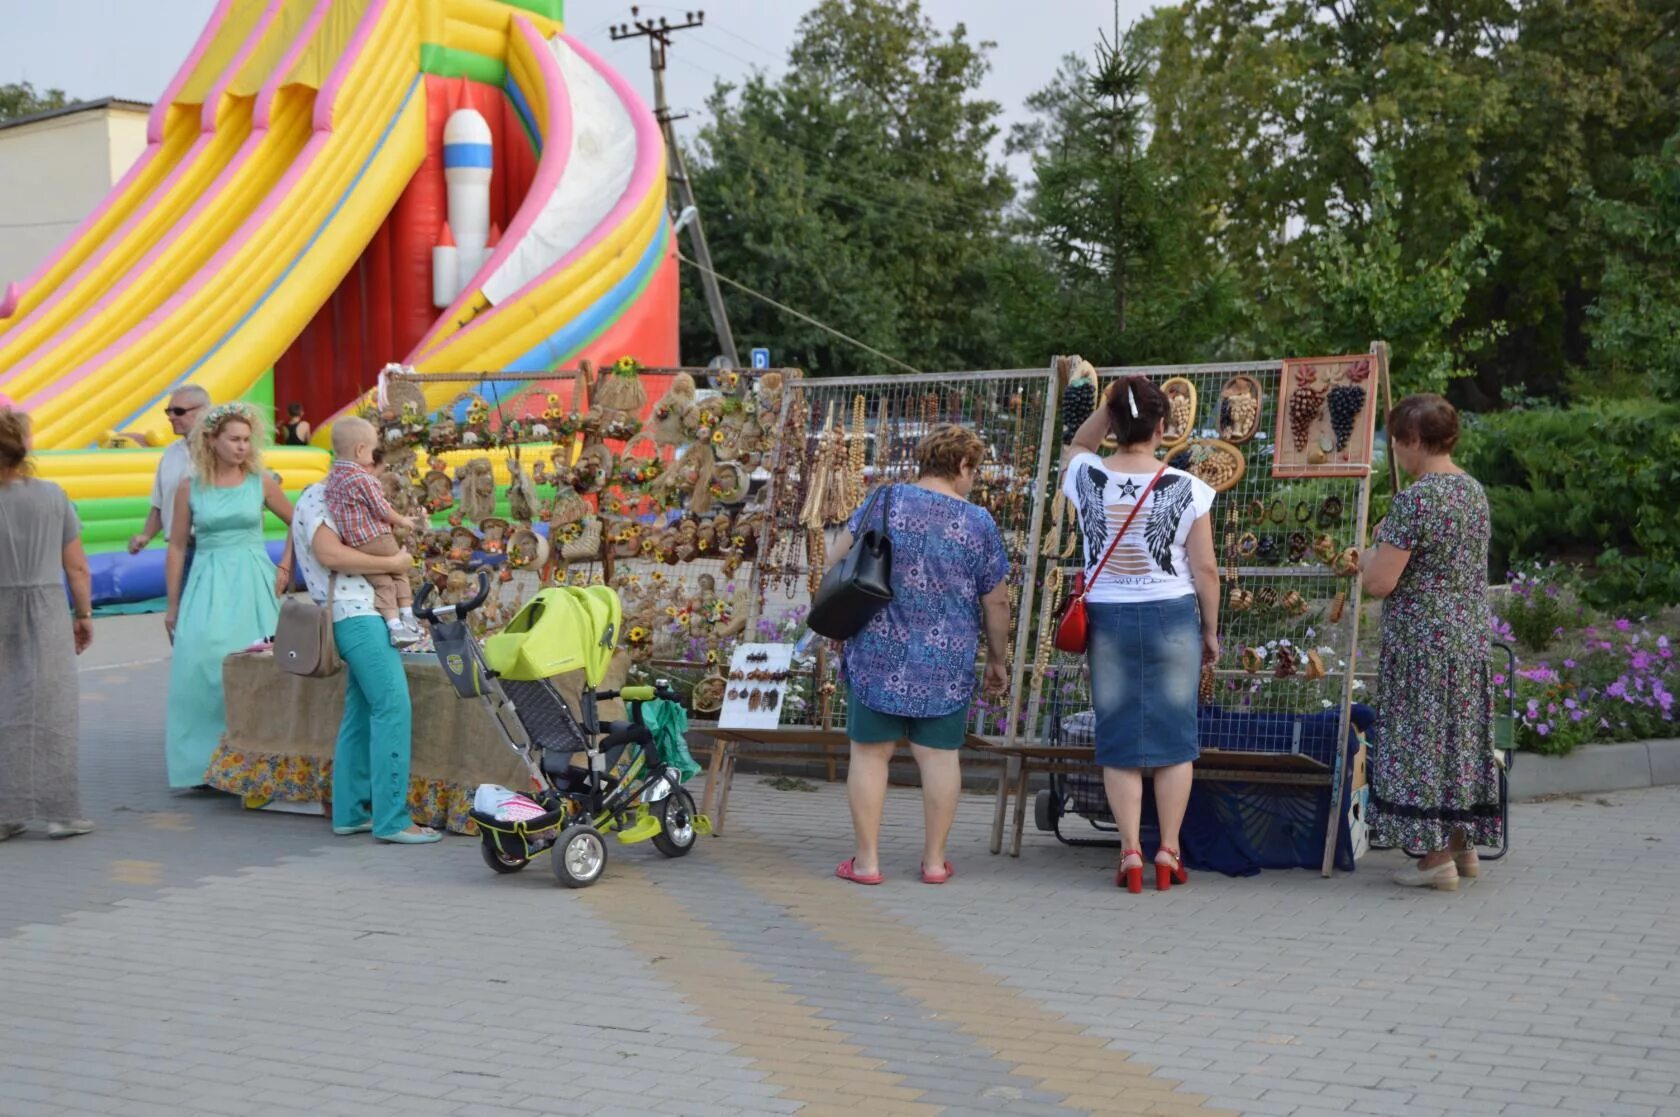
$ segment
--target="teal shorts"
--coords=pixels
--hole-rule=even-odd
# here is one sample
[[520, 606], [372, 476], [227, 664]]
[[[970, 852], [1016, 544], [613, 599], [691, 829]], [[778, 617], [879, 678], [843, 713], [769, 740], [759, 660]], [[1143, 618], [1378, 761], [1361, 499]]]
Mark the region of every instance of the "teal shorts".
[[849, 691], [847, 702], [847, 732], [849, 740], [861, 744], [895, 743], [904, 740], [928, 748], [946, 750], [958, 750], [966, 740], [969, 711], [967, 705], [943, 716], [924, 718], [908, 717], [881, 713], [864, 706], [853, 692]]

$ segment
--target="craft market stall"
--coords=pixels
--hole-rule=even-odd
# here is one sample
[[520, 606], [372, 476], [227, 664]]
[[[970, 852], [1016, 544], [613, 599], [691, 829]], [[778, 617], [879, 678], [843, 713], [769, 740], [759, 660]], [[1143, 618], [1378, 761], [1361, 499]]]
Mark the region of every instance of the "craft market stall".
[[[495, 591], [473, 623], [495, 630], [544, 584], [611, 585], [624, 604], [617, 637], [628, 682], [667, 680], [689, 699], [692, 733], [714, 740], [702, 809], [722, 831], [734, 766], [745, 748], [833, 759], [847, 744], [838, 655], [804, 628], [811, 598], [846, 521], [879, 485], [914, 480], [916, 443], [940, 422], [973, 428], [989, 447], [971, 498], [995, 517], [1010, 556], [1012, 684], [1005, 700], [975, 700], [967, 743], [979, 757], [1008, 766], [998, 788], [992, 848], [1000, 849], [1012, 796], [1018, 853], [1032, 774], [1053, 774], [1034, 815], [1042, 826], [1077, 840], [1088, 835], [1068, 819], [1106, 826], [1106, 808], [1091, 784], [1088, 688], [1083, 660], [1054, 651], [1050, 639], [1057, 608], [1082, 561], [1078, 524], [1061, 492], [1063, 447], [1117, 374], [1153, 376], [1172, 400], [1165, 459], [1200, 476], [1219, 491], [1213, 513], [1222, 562], [1224, 662], [1203, 676], [1201, 784], [1228, 785], [1245, 800], [1213, 799], [1209, 808], [1239, 821], [1267, 815], [1249, 800], [1283, 800], [1309, 788], [1312, 818], [1289, 824], [1322, 842], [1322, 868], [1334, 863], [1350, 754], [1358, 745], [1354, 659], [1359, 611], [1358, 548], [1366, 533], [1377, 395], [1385, 384], [1386, 352], [1379, 344], [1369, 355], [1215, 365], [1097, 370], [1075, 358], [1058, 358], [1049, 369], [808, 380], [796, 370], [644, 369], [629, 359], [598, 370], [585, 365], [533, 389], [525, 374], [423, 374], [389, 368], [367, 410], [383, 431], [386, 494], [398, 509], [419, 512], [429, 526], [405, 543], [416, 556], [413, 583], [431, 582], [444, 602], [470, 597], [479, 569], [495, 571]], [[232, 721], [226, 747], [287, 757], [283, 742]], [[260, 774], [227, 780], [249, 795], [277, 782]], [[446, 382], [458, 391], [440, 413], [424, 410]], [[411, 668], [419, 708], [430, 658]], [[438, 732], [490, 740], [462, 724]], [[330, 749], [327, 722], [306, 731]], [[303, 701], [277, 689], [273, 701]]]

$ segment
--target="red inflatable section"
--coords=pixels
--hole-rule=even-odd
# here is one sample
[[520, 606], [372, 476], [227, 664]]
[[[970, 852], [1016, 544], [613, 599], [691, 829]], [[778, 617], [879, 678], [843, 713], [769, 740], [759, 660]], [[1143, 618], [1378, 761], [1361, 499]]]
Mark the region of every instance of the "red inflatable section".
[[430, 75], [426, 77], [428, 154], [391, 213], [339, 287], [275, 365], [275, 401], [278, 409], [300, 401], [308, 415], [319, 418], [336, 412], [374, 384], [381, 367], [410, 353], [440, 313], [432, 304], [431, 249], [440, 242], [448, 211], [441, 155], [443, 128], [450, 114], [463, 107], [478, 110], [490, 127], [495, 158], [490, 199], [493, 227], [505, 229], [528, 194], [539, 159], [517, 110], [499, 87]]

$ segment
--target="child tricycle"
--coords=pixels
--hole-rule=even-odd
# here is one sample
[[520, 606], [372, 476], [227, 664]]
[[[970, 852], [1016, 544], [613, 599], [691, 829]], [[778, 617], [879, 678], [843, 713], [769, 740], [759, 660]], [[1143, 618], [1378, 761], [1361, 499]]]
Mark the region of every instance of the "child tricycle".
[[[483, 698], [503, 739], [525, 762], [532, 785], [525, 798], [542, 811], [528, 818], [476, 808], [469, 812], [480, 831], [482, 857], [493, 871], [504, 874], [521, 871], [537, 854], [549, 849], [555, 878], [570, 888], [588, 887], [600, 878], [606, 865], [609, 832], [621, 845], [649, 841], [666, 857], [684, 857], [710, 825], [681, 784], [684, 768], [693, 766], [680, 737], [687, 720], [666, 683], [601, 690], [616, 644], [622, 609], [616, 592], [607, 587], [542, 589], [528, 601], [502, 631], [480, 642], [470, 633], [466, 619], [489, 596], [490, 576], [481, 572], [476, 596], [461, 604], [433, 605], [431, 585], [422, 586], [413, 610], [429, 626], [436, 655], [460, 698]], [[579, 670], [583, 675], [580, 711], [576, 714], [553, 680]], [[599, 704], [616, 699], [625, 701], [629, 720], [600, 723]]]

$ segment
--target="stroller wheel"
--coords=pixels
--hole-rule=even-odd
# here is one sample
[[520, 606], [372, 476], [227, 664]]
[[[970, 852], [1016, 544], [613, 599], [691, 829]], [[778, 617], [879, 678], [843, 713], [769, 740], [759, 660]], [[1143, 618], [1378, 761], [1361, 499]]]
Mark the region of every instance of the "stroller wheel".
[[607, 861], [607, 848], [600, 832], [587, 824], [577, 824], [564, 830], [552, 848], [552, 867], [558, 881], [570, 888], [589, 887], [601, 877]]
[[1034, 819], [1036, 828], [1043, 832], [1055, 832], [1059, 821], [1061, 804], [1053, 788], [1044, 788], [1036, 793], [1034, 805]]
[[684, 856], [692, 850], [698, 837], [695, 822], [696, 808], [692, 797], [686, 790], [679, 787], [674, 789], [658, 806], [658, 816], [660, 823], [660, 832], [652, 838], [653, 845], [665, 856], [674, 858]]
[[480, 840], [481, 855], [486, 864], [497, 874], [509, 874], [518, 872], [529, 864], [529, 859], [516, 857], [504, 854], [489, 841]]

